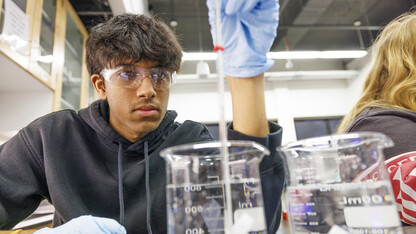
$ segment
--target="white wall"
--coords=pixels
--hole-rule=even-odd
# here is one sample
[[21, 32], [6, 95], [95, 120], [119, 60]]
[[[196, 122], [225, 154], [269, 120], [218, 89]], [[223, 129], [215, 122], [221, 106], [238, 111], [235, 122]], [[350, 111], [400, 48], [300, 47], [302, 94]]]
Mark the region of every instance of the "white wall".
[[[354, 79], [344, 80], [337, 79], [333, 80], [303, 80], [266, 82], [266, 107], [268, 120], [278, 121], [283, 128], [283, 144], [296, 140], [296, 135], [294, 123], [294, 118], [334, 116], [341, 116], [347, 113], [358, 98], [362, 88], [362, 84], [368, 67], [366, 67], [361, 75]], [[216, 83], [206, 83], [204, 84], [177, 84], [172, 89], [168, 108], [176, 110], [179, 113], [177, 121], [182, 122], [188, 119], [205, 123], [218, 123], [220, 115], [219, 110], [218, 95]], [[52, 104], [52, 97], [51, 92], [39, 92], [0, 92], [0, 109], [3, 110], [0, 123], [0, 137], [3, 132], [9, 132], [18, 130], [38, 117], [50, 112]], [[228, 122], [232, 120], [231, 99], [228, 89], [226, 89], [224, 106], [225, 108], [225, 118]]]
[[35, 119], [52, 111], [53, 91], [47, 87], [38, 80], [7, 57], [0, 52], [0, 137], [0, 144], [8, 139], [12, 136], [19, 130], [31, 122]]
[[345, 114], [348, 100], [347, 97], [347, 85], [345, 80], [307, 80], [303, 81], [275, 82], [274, 85], [275, 96], [278, 101], [277, 105], [273, 108], [278, 108], [277, 117], [279, 120], [279, 124], [284, 128], [283, 143], [285, 143], [296, 140], [296, 136], [294, 124], [294, 118], [316, 117], [329, 116], [341, 116]]
[[[268, 119], [273, 120], [278, 120], [279, 124], [284, 128], [283, 135], [283, 144], [296, 140], [296, 135], [294, 125], [294, 118], [310, 117], [341, 116], [346, 114], [357, 99], [361, 89], [362, 81], [364, 77], [361, 75], [355, 78], [347, 80], [343, 79], [277, 81], [270, 81], [266, 82], [266, 106]], [[173, 109], [177, 111], [179, 115], [177, 120], [181, 122], [187, 119], [205, 123], [218, 123], [219, 113], [218, 97], [216, 83], [209, 83], [207, 84], [177, 84], [172, 89], [169, 104], [169, 109]], [[225, 98], [226, 96], [225, 105], [226, 111], [225, 116], [228, 121], [232, 120], [231, 103], [231, 98], [228, 90], [226, 90]]]
[[[219, 104], [216, 83], [207, 83], [203, 84], [176, 84], [171, 90], [171, 94], [168, 108], [172, 110], [176, 110], [178, 113], [177, 121], [182, 122], [185, 120], [192, 120], [205, 123], [217, 123], [220, 115], [219, 110]], [[225, 113], [225, 119], [228, 121], [232, 120], [231, 102], [231, 98], [228, 88], [225, 94], [225, 101], [224, 105]]]
[[52, 108], [52, 102], [53, 96], [50, 91], [38, 91], [34, 92], [0, 92], [0, 109], [1, 110], [0, 132], [6, 132], [15, 131], [19, 130], [37, 118], [51, 112]]
[[[341, 116], [347, 113], [358, 98], [362, 88], [362, 84], [369, 66], [363, 69], [362, 74], [355, 78], [349, 79], [301, 80], [277, 81], [266, 81], [266, 107], [268, 119], [278, 122], [284, 128], [283, 137], [283, 144], [296, 140], [296, 136], [294, 124], [294, 118], [337, 116]], [[23, 90], [17, 91], [9, 87], [0, 91], [0, 107], [1, 111], [0, 126], [0, 137], [5, 133], [18, 130], [40, 116], [49, 113], [52, 108], [52, 91], [41, 87], [30, 91]], [[205, 123], [217, 123], [219, 119], [219, 108], [217, 86], [215, 82], [194, 84], [178, 83], [172, 89], [168, 108], [176, 110], [179, 114], [177, 121], [182, 122], [187, 119]], [[231, 100], [230, 93], [226, 87], [225, 100], [225, 120], [232, 121]], [[16, 79], [14, 83], [21, 83]], [[31, 84], [32, 88], [38, 84]]]
[[348, 81], [348, 92], [351, 98], [350, 99], [350, 104], [349, 111], [353, 106], [358, 100], [363, 89], [364, 82], [367, 75], [370, 70], [371, 66], [372, 65], [368, 63], [362, 68], [361, 73], [357, 78], [353, 79]]

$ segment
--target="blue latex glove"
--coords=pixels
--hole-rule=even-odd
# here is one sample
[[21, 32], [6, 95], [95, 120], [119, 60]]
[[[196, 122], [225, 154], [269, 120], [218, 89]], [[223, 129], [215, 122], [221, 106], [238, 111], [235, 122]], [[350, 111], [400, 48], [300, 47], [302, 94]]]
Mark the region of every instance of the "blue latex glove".
[[94, 217], [90, 215], [85, 215], [73, 219], [70, 221], [62, 225], [55, 228], [43, 228], [33, 233], [36, 234], [70, 234], [74, 233], [83, 234], [103, 234], [101, 233], [110, 234], [125, 234], [127, 230], [116, 221], [108, 218]]
[[223, 59], [224, 73], [229, 76], [236, 77], [250, 77], [258, 75], [264, 72], [274, 65], [274, 61], [266, 57], [267, 52], [269, 51], [277, 34], [277, 29], [279, 21], [279, 0], [220, 0], [221, 12], [221, 21], [222, 43], [217, 42], [216, 35], [215, 0], [207, 0], [209, 19], [214, 46], [218, 44], [224, 46]]

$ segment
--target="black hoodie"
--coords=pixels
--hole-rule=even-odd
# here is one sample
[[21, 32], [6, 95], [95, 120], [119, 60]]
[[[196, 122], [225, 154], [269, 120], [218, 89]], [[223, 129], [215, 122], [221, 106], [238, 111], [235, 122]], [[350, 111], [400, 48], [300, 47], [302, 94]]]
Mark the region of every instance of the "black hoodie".
[[410, 110], [394, 109], [370, 107], [360, 113], [349, 126], [346, 132], [371, 131], [383, 133], [392, 139], [394, 143], [394, 147], [385, 148], [384, 151], [385, 159], [389, 159], [398, 155], [410, 152], [416, 151], [416, 146], [415, 142], [416, 138], [416, 112]]
[[[131, 143], [113, 130], [109, 123], [108, 102], [100, 100], [92, 103], [89, 107], [78, 112], [67, 110], [51, 113], [32, 122], [9, 141], [0, 146], [0, 229], [10, 229], [34, 211], [45, 197], [55, 208], [54, 227], [82, 215], [89, 215], [112, 218], [123, 224], [128, 233], [148, 233], [150, 228], [153, 233], [166, 233], [166, 223], [165, 162], [159, 155], [160, 150], [175, 145], [214, 140], [204, 124], [188, 121], [181, 124], [174, 121], [177, 115], [175, 111], [168, 111], [158, 128], [135, 143]], [[280, 198], [284, 177], [281, 159], [275, 153], [275, 148], [280, 145], [282, 128], [270, 122], [271, 134], [263, 138], [250, 137], [231, 130], [232, 124], [229, 129], [229, 139], [242, 140], [253, 140], [268, 147], [272, 153], [269, 157], [265, 157], [260, 166], [267, 223], [270, 232], [276, 232], [280, 221]]]

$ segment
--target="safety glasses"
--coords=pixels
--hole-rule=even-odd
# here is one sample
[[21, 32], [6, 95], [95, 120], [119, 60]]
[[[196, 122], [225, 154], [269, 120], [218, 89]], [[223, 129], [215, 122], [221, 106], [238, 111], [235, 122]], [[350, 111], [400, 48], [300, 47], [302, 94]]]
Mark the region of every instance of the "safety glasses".
[[164, 68], [159, 68], [145, 69], [137, 66], [131, 65], [123, 65], [115, 68], [109, 69], [103, 69], [100, 73], [103, 78], [107, 81], [121, 87], [133, 89], [139, 88], [145, 78], [150, 78], [152, 84], [155, 89], [167, 89], [171, 87], [174, 83], [176, 79], [176, 73], [170, 69]]

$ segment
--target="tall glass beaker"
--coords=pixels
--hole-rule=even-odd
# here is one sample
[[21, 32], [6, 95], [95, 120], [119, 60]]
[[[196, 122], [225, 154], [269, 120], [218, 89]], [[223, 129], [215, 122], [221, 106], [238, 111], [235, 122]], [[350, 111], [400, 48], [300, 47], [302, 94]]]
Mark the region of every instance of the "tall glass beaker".
[[287, 197], [291, 217], [292, 229], [295, 233], [339, 233], [367, 233], [402, 233], [402, 230], [389, 177], [384, 163], [383, 148], [393, 146], [393, 141], [382, 133], [362, 132], [311, 138], [288, 144], [278, 149], [283, 157], [286, 171]]
[[231, 199], [232, 220], [238, 230], [247, 232], [267, 233], [266, 223], [259, 170], [259, 165], [264, 155], [269, 155], [269, 151], [264, 147], [254, 142], [242, 141], [228, 141], [227, 145], [229, 157], [229, 180], [231, 191], [231, 197], [226, 197], [221, 150], [222, 142], [215, 142], [192, 144], [171, 147], [162, 151], [161, 156], [166, 160], [167, 199], [168, 233], [194, 234], [211, 233], [227, 233], [224, 229], [224, 208], [226, 199]]

